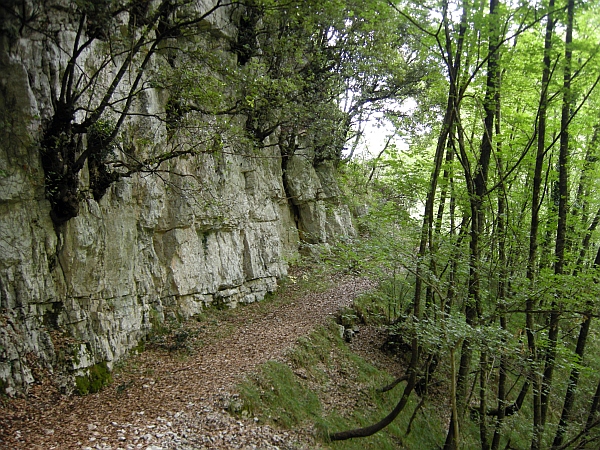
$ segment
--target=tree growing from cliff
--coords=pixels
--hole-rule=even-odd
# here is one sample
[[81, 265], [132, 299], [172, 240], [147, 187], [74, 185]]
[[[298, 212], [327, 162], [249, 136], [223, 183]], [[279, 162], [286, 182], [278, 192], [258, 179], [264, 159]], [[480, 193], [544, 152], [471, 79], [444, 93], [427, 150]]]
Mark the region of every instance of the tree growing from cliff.
[[[339, 2], [248, 0], [217, 0], [208, 3], [195, 0], [130, 0], [126, 2], [77, 0], [66, 5], [52, 1], [36, 4], [17, 0], [2, 5], [4, 33], [11, 39], [27, 33], [44, 37], [56, 50], [58, 62], [51, 74], [52, 115], [43, 125], [40, 150], [52, 220], [59, 225], [78, 215], [81, 202], [92, 196], [98, 202], [116, 180], [139, 173], [160, 173], [168, 160], [204, 153], [248, 151], [253, 147], [279, 144], [284, 158], [302, 145], [312, 146], [318, 159], [338, 159], [354, 119], [369, 104], [413, 90], [422, 73], [407, 70], [407, 64], [396, 57], [396, 72], [390, 72], [391, 62], [371, 70], [378, 49], [386, 49], [388, 33], [379, 32], [376, 43], [371, 43], [374, 32], [382, 21], [361, 3], [350, 0]], [[339, 105], [341, 97], [351, 89], [353, 102], [344, 110]], [[219, 30], [219, 16], [235, 23], [237, 29]], [[85, 168], [89, 174], [89, 187], [81, 179]], [[154, 102], [161, 105], [151, 111], [143, 105]], [[276, 134], [277, 141], [265, 141]]]
[[[157, 3], [135, 0], [126, 2], [77, 0], [66, 5], [49, 1], [38, 5], [23, 1], [15, 1], [3, 6], [4, 13], [15, 25], [11, 32], [28, 33], [45, 37], [57, 50], [58, 67], [51, 74], [52, 116], [44, 126], [40, 147], [42, 165], [45, 171], [46, 193], [52, 207], [51, 216], [55, 224], [61, 224], [78, 214], [80, 203], [86, 195], [80, 187], [80, 173], [86, 164], [90, 174], [90, 191], [95, 199], [99, 200], [111, 184], [119, 178], [139, 171], [152, 170], [165, 160], [179, 155], [183, 152], [167, 152], [151, 155], [129, 155], [138, 163], [119, 171], [111, 170], [107, 164], [117, 151], [127, 155], [127, 150], [118, 139], [123, 128], [135, 115], [140, 113], [139, 101], [149, 88], [149, 72], [164, 52], [179, 39], [202, 35], [208, 20], [218, 11], [231, 6], [232, 2], [216, 0], [212, 6], [204, 10], [198, 10], [197, 2], [190, 0], [163, 0]], [[154, 119], [165, 120], [160, 112], [154, 115]], [[56, 24], [61, 21], [66, 25], [66, 31]]]

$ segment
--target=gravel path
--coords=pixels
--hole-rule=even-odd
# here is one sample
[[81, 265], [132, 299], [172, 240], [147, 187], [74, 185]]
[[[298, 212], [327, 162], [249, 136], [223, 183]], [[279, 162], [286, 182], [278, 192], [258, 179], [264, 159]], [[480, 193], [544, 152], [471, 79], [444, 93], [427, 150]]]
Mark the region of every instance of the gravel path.
[[223, 337], [213, 336], [208, 343], [185, 358], [177, 357], [177, 353], [162, 351], [147, 351], [131, 359], [128, 364], [136, 364], [135, 376], [120, 378], [100, 393], [86, 396], [62, 396], [48, 385], [36, 386], [27, 400], [10, 400], [0, 406], [0, 447], [15, 449], [147, 449], [288, 449], [313, 448], [302, 437], [257, 423], [254, 419], [240, 420], [227, 414], [225, 409], [230, 401], [235, 384], [261, 364], [272, 359], [280, 359], [299, 337], [306, 335], [342, 307], [350, 305], [356, 295], [373, 287], [372, 283], [365, 279], [348, 278], [336, 280], [336, 286], [324, 292], [297, 296], [293, 303], [271, 309], [264, 315], [255, 304], [239, 309], [223, 324], [234, 328]]

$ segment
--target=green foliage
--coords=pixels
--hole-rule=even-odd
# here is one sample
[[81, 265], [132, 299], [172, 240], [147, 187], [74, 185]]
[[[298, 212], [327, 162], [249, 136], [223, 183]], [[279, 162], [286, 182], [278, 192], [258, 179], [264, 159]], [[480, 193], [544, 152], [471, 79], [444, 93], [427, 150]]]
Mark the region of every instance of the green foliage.
[[[73, 47], [56, 42], [66, 63], [56, 77], [58, 89], [53, 95], [54, 114], [45, 127], [40, 147], [53, 220], [59, 225], [78, 215], [80, 201], [85, 197], [78, 179], [87, 159], [91, 164], [90, 185], [97, 202], [117, 179], [137, 173], [169, 170], [168, 162], [178, 158], [226, 152], [251, 155], [266, 145], [278, 144], [284, 158], [307, 148], [315, 163], [327, 160], [338, 161], [355, 120], [385, 105], [385, 99], [400, 101], [422, 90], [428, 62], [404, 51], [406, 23], [377, 1], [342, 0], [333, 2], [292, 1], [283, 8], [277, 1], [257, 0], [250, 2], [217, 2], [213, 9], [203, 10], [190, 0], [148, 2], [141, 0], [127, 2], [76, 0], [62, 11], [71, 13], [72, 21], [64, 26], [76, 37]], [[8, 28], [40, 30], [49, 24], [45, 14], [35, 14], [24, 22], [15, 3], [7, 7], [15, 23]], [[164, 105], [164, 110], [151, 113], [142, 121], [134, 120], [150, 86]], [[237, 31], [226, 34], [216, 28], [212, 16], [227, 6]], [[159, 135], [161, 142], [166, 129], [166, 145], [155, 145]], [[129, 24], [121, 24], [122, 17], [129, 17]], [[87, 149], [81, 149], [87, 139]]]
[[88, 374], [75, 377], [76, 386], [76, 390], [78, 394], [83, 396], [89, 394], [99, 392], [104, 387], [112, 383], [112, 376], [110, 370], [109, 370], [105, 361], [94, 365], [88, 369]]
[[87, 143], [88, 147], [95, 148], [94, 152], [89, 158], [102, 163], [107, 157], [114, 157], [118, 148], [117, 143], [111, 137], [114, 131], [116, 124], [111, 120], [99, 120], [90, 127], [87, 134]]
[[413, 337], [417, 338], [420, 345], [426, 353], [446, 352], [452, 348], [456, 348], [466, 339], [475, 344], [480, 351], [486, 351], [498, 355], [503, 352], [511, 353], [514, 348], [507, 348], [507, 340], [511, 339], [512, 335], [495, 324], [484, 326], [471, 327], [467, 324], [464, 317], [459, 312], [448, 315], [441, 314], [436, 318], [425, 318], [419, 321], [415, 320], [412, 316], [406, 316], [389, 327], [390, 333], [397, 335], [409, 340]]
[[408, 274], [404, 273], [400, 273], [395, 277], [382, 278], [379, 285], [375, 290], [360, 295], [353, 301], [353, 309], [356, 315], [366, 324], [381, 325], [387, 325], [394, 322], [401, 316], [407, 313], [411, 306], [414, 278]]
[[345, 307], [338, 314], [338, 322], [346, 328], [352, 328], [357, 324], [359, 320], [359, 316], [355, 314], [354, 309]]
[[[548, 103], [541, 106], [545, 87], [541, 86], [547, 4], [501, 3], [493, 14], [487, 2], [458, 3], [447, 9], [439, 5], [399, 1], [393, 3], [400, 15], [409, 19], [408, 28], [421, 36], [417, 46], [439, 70], [431, 70], [425, 95], [417, 97], [410, 115], [394, 118], [395, 132], [409, 144], [409, 150], [397, 151], [392, 145], [375, 159], [346, 166], [348, 198], [358, 207], [368, 205], [374, 212], [360, 216], [358, 229], [369, 241], [338, 248], [337, 266], [377, 275], [380, 280], [398, 279], [398, 272], [416, 275], [422, 288], [408, 293], [405, 303], [396, 296], [382, 291], [357, 301], [357, 313], [377, 311], [385, 318], [385, 304], [398, 305], [400, 316], [393, 316], [392, 337], [405, 343], [416, 337], [424, 354], [434, 354], [441, 359], [440, 370], [450, 377], [450, 354], [455, 354], [455, 368], [460, 360], [459, 387], [472, 386], [457, 394], [458, 408], [483, 402], [496, 408], [500, 371], [508, 380], [510, 402], [526, 378], [533, 382], [543, 373], [549, 388], [548, 420], [540, 448], [551, 448], [570, 377], [579, 376], [575, 401], [567, 428], [570, 439], [583, 430], [598, 381], [589, 370], [597, 365], [597, 343], [588, 340], [584, 358], [581, 353], [585, 319], [597, 311], [597, 269], [592, 264], [598, 243], [599, 199], [589, 177], [597, 178], [598, 162], [598, 52], [593, 49], [599, 36], [590, 30], [597, 21], [589, 16], [598, 7], [576, 4], [574, 41], [565, 48], [564, 31], [569, 20], [562, 2], [552, 12], [558, 25], [549, 42]], [[529, 394], [518, 414], [505, 418], [499, 447], [532, 447], [532, 399], [539, 391]], [[460, 419], [460, 445], [469, 448], [482, 445], [481, 432], [490, 438], [494, 424]], [[399, 198], [414, 206], [431, 199], [431, 216], [412, 224], [409, 217], [423, 215], [417, 208], [404, 217]], [[539, 200], [532, 197], [533, 173], [537, 163], [542, 175]], [[558, 218], [567, 215], [566, 238], [561, 237]], [[567, 70], [568, 49], [573, 52], [571, 72]], [[569, 154], [566, 162], [556, 163], [560, 152]], [[423, 306], [414, 318], [411, 306]], [[590, 336], [598, 332], [593, 318]], [[486, 137], [492, 139], [491, 149], [485, 146]], [[500, 40], [498, 49], [492, 48], [497, 36]], [[490, 150], [489, 162], [481, 156]], [[489, 383], [478, 391], [474, 386]], [[484, 188], [479, 195], [474, 186]]]

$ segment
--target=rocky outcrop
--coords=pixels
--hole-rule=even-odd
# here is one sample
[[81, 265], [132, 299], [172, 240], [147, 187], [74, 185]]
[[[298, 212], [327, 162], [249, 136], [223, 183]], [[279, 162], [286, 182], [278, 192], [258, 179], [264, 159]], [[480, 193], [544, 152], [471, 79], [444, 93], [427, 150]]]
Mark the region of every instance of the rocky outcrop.
[[[354, 233], [347, 208], [339, 202], [333, 163], [315, 164], [310, 152], [292, 157], [283, 173], [280, 149], [275, 144], [253, 152], [223, 151], [169, 161], [169, 170], [158, 174], [136, 174], [113, 183], [98, 202], [90, 195], [81, 200], [79, 215], [58, 226], [52, 222], [45, 187], [45, 180], [40, 155], [40, 142], [43, 126], [54, 112], [50, 94], [57, 84], [56, 75], [66, 60], [54, 43], [40, 33], [22, 32], [17, 36], [4, 33], [0, 39], [0, 393], [19, 395], [46, 370], [68, 391], [75, 376], [85, 376], [93, 365], [106, 362], [109, 368], [135, 346], [167, 313], [186, 318], [213, 304], [230, 306], [257, 301], [276, 288], [278, 279], [286, 274], [287, 262], [296, 257], [300, 237], [310, 242], [325, 242]], [[166, 108], [159, 92], [149, 89], [139, 107], [146, 114]], [[226, 16], [216, 15], [212, 26], [226, 33], [233, 32]], [[79, 175], [80, 186], [88, 186], [90, 173], [86, 166]], [[93, 51], [85, 63], [93, 68]], [[137, 119], [138, 128], [144, 126], [146, 119]], [[155, 139], [166, 139], [164, 133]]]
[[298, 220], [298, 227], [302, 240], [312, 244], [326, 242], [333, 237], [342, 238], [347, 238], [354, 234], [350, 213], [347, 206], [339, 201], [341, 194], [335, 179], [335, 169], [332, 161], [314, 163], [315, 155], [308, 149], [296, 153], [290, 157], [285, 170], [285, 179], [291, 202], [297, 210]]

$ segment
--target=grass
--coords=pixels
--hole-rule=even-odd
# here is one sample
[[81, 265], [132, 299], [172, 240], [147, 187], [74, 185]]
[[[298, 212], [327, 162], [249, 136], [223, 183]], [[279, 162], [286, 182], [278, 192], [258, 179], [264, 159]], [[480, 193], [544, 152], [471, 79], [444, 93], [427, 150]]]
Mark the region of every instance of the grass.
[[319, 418], [322, 414], [321, 404], [316, 394], [298, 381], [291, 369], [284, 363], [270, 361], [262, 366], [260, 374], [251, 381], [246, 382], [240, 386], [243, 403], [242, 411], [247, 411], [252, 416], [261, 415], [268, 421], [286, 428], [294, 428], [306, 422]]
[[405, 435], [410, 417], [417, 404], [414, 395], [402, 415], [383, 431], [367, 438], [338, 442], [328, 442], [329, 433], [370, 425], [378, 421], [393, 409], [402, 392], [401, 386], [388, 393], [378, 393], [377, 389], [393, 380], [393, 376], [378, 368], [353, 352], [339, 336], [336, 325], [332, 323], [327, 327], [321, 327], [306, 338], [299, 339], [298, 344], [288, 354], [285, 362], [269, 362], [263, 365], [257, 373], [238, 386], [242, 406], [238, 414], [253, 416], [264, 422], [286, 429], [304, 429], [321, 448], [342, 449], [359, 449], [438, 448], [446, 435], [436, 411], [426, 406], [417, 415], [410, 434]]

